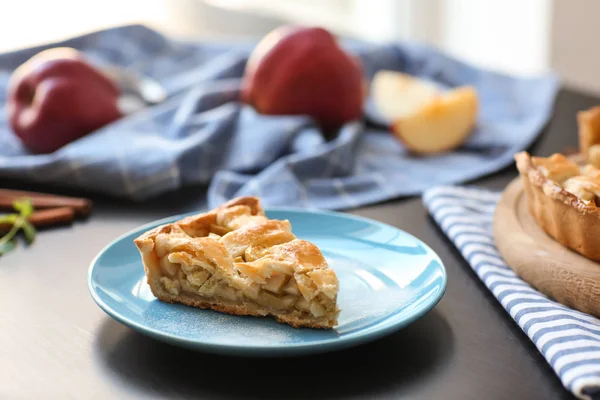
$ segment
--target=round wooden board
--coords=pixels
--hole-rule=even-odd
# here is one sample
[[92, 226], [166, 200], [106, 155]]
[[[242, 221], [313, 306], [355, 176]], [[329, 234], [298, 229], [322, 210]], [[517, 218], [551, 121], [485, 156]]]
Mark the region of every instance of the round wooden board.
[[600, 264], [590, 260], [563, 246], [550, 237], [539, 227], [528, 211], [526, 194], [518, 177], [507, 186], [496, 209], [494, 217], [494, 234], [496, 245], [505, 261], [520, 277], [538, 290], [566, 306], [600, 317]]

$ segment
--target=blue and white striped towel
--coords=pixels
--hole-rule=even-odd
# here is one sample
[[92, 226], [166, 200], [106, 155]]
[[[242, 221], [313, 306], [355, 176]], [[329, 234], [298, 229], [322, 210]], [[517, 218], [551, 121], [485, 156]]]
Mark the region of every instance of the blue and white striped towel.
[[522, 280], [505, 264], [495, 245], [492, 230], [494, 210], [501, 193], [473, 188], [442, 186], [424, 192], [423, 201], [430, 213], [441, 228], [456, 246], [478, 276], [532, 341], [554, 370], [566, 388], [581, 399], [600, 399], [600, 320], [591, 316], [569, 308], [549, 299]]

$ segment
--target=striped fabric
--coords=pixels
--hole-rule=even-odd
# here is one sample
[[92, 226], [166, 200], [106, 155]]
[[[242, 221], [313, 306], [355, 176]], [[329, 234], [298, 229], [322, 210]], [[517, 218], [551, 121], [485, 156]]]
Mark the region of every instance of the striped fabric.
[[424, 193], [423, 200], [430, 213], [441, 228], [456, 246], [475, 272], [515, 321], [533, 342], [546, 359], [566, 388], [581, 399], [600, 399], [600, 321], [594, 317], [571, 309], [551, 300], [524, 282], [506, 265], [495, 246], [492, 233], [493, 213], [501, 194], [481, 189], [443, 186], [430, 189]]

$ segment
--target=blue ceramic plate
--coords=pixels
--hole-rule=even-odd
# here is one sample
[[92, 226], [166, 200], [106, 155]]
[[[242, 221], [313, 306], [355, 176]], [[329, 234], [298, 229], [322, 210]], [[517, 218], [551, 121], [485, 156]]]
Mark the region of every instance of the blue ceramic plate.
[[178, 220], [184, 216], [175, 216], [143, 226], [117, 239], [106, 247], [92, 262], [89, 271], [89, 287], [92, 297], [103, 310], [118, 321], [142, 333], [173, 344], [210, 352], [235, 355], [278, 356], [323, 352], [344, 348], [371, 341], [400, 329], [426, 314], [441, 299], [446, 287], [447, 278], [441, 259], [424, 243], [399, 229], [374, 221], [345, 214], [289, 209], [267, 209], [268, 218], [289, 220], [297, 237], [310, 241], [319, 246], [327, 260], [338, 276], [340, 285], [338, 303], [341, 310], [338, 327], [330, 330], [296, 329], [267, 318], [232, 316], [216, 312], [160, 302], [152, 294], [147, 284], [139, 254], [133, 243], [134, 238], [153, 227]]

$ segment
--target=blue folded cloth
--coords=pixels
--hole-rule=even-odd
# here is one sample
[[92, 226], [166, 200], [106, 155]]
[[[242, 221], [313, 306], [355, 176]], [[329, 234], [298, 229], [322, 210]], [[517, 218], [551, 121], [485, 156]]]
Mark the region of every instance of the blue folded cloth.
[[493, 216], [496, 204], [500, 198], [500, 193], [475, 188], [447, 187], [442, 186], [427, 190], [423, 196], [423, 202], [436, 222], [455, 245], [481, 280], [540, 351], [567, 389], [581, 399], [600, 399], [600, 320], [594, 317], [569, 308], [549, 299], [522, 280], [507, 265], [496, 248], [493, 236]]
[[[343, 125], [336, 140], [326, 142], [311, 119], [303, 116], [264, 116], [238, 101], [240, 81], [247, 58], [253, 47], [252, 43], [193, 43], [170, 40], [150, 29], [134, 25], [94, 33], [44, 47], [69, 46], [82, 50], [95, 62], [121, 66], [159, 81], [172, 96], [165, 102], [117, 121], [49, 155], [30, 155], [10, 131], [4, 116], [0, 117], [0, 177], [77, 188], [132, 199], [141, 200], [188, 185], [209, 183], [208, 200], [211, 207], [237, 195], [259, 195], [266, 206], [283, 205], [335, 209], [355, 207], [400, 196], [415, 195], [434, 185], [463, 182], [494, 172], [510, 164], [514, 153], [528, 147], [550, 116], [558, 82], [553, 75], [527, 79], [511, 77], [471, 67], [429, 48], [415, 44], [375, 45], [352, 41], [344, 44], [362, 59], [369, 78], [382, 69], [398, 70], [433, 80], [445, 88], [473, 84], [480, 94], [481, 106], [477, 130], [461, 149], [435, 157], [417, 157], [410, 155], [390, 133], [359, 121]], [[5, 102], [7, 81], [12, 70], [43, 48], [33, 48], [0, 55], [0, 104]], [[378, 119], [366, 109], [367, 119]]]

